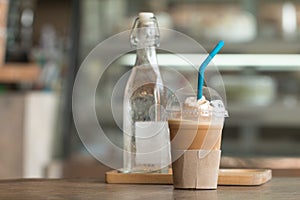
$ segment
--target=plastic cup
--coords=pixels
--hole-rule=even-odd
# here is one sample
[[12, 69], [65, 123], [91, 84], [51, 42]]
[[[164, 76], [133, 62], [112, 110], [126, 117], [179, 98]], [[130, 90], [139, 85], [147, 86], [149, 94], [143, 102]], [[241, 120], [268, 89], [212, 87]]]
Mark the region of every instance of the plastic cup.
[[169, 117], [168, 121], [170, 133], [171, 145], [173, 180], [174, 187], [178, 189], [217, 189], [218, 175], [221, 153], [221, 139], [224, 119], [227, 115], [227, 113], [222, 102], [218, 99], [212, 100], [210, 95], [206, 98], [211, 101], [206, 103], [206, 109], [202, 108], [200, 110], [196, 103], [196, 105], [187, 105], [185, 99], [195, 95], [181, 91], [177, 93], [176, 100], [173, 99], [168, 108]]

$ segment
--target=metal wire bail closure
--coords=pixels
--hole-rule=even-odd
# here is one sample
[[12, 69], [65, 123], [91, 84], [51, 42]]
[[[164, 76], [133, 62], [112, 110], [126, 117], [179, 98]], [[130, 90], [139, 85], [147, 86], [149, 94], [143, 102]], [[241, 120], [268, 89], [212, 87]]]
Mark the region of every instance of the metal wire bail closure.
[[146, 22], [141, 22], [140, 18], [138, 17], [137, 17], [134, 22], [133, 27], [131, 31], [130, 40], [131, 46], [134, 47], [142, 48], [146, 46], [153, 46], [158, 47], [160, 43], [160, 34], [156, 17], [151, 17], [151, 21], [144, 23]]

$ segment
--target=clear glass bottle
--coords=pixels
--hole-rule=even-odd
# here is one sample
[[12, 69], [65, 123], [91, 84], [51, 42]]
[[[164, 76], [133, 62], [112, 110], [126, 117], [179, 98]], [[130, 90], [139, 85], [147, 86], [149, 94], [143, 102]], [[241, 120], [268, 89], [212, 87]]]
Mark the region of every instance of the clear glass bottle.
[[124, 145], [124, 164], [123, 173], [149, 173], [153, 172], [160, 173], [168, 173], [168, 166], [171, 162], [169, 139], [169, 133], [166, 119], [164, 113], [167, 101], [166, 89], [164, 87], [157, 60], [156, 52], [156, 48], [159, 44], [159, 32], [156, 19], [152, 13], [140, 13], [134, 24], [131, 35], [131, 44], [137, 48], [136, 53], [136, 62], [133, 68], [125, 89], [123, 117]]

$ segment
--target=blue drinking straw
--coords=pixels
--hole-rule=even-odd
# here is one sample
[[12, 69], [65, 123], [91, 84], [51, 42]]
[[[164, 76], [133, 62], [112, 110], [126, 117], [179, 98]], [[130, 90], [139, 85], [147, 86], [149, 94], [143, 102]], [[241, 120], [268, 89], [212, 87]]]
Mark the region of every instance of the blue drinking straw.
[[202, 98], [204, 81], [204, 72], [206, 68], [215, 55], [219, 52], [224, 45], [224, 41], [222, 39], [215, 47], [208, 56], [205, 60], [201, 65], [198, 72], [198, 87], [197, 98], [198, 100]]

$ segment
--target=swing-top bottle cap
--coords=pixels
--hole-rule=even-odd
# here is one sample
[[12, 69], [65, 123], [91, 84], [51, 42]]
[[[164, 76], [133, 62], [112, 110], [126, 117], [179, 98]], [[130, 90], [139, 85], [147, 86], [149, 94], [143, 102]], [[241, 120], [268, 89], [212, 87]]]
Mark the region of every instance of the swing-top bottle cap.
[[140, 12], [139, 14], [139, 18], [142, 22], [146, 22], [151, 20], [152, 17], [153, 19], [154, 15], [152, 12]]
[[159, 35], [160, 37], [157, 21], [153, 13], [151, 12], [140, 12], [134, 23], [130, 37], [131, 44], [136, 47], [141, 48], [152, 46], [158, 47], [159, 45]]

